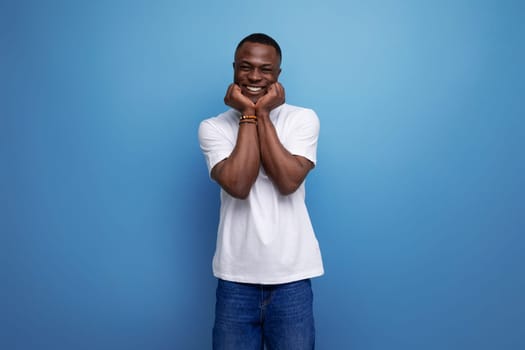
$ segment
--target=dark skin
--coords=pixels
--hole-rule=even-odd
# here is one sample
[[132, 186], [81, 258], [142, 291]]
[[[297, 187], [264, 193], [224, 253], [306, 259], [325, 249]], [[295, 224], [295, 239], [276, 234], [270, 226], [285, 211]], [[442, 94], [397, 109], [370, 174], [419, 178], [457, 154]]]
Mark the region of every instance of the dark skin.
[[242, 199], [246, 198], [258, 175], [261, 164], [271, 180], [282, 195], [287, 195], [296, 191], [314, 165], [311, 161], [301, 156], [293, 155], [285, 149], [278, 138], [275, 128], [269, 117], [271, 111], [285, 102], [285, 92], [283, 86], [277, 81], [280, 74], [280, 59], [275, 48], [265, 44], [246, 42], [236, 51], [234, 65], [234, 83], [229, 86], [224, 99], [225, 104], [239, 111], [244, 115], [257, 115], [257, 124], [244, 123], [239, 126], [237, 142], [230, 156], [215, 165], [211, 172], [211, 177], [227, 192], [234, 197]]

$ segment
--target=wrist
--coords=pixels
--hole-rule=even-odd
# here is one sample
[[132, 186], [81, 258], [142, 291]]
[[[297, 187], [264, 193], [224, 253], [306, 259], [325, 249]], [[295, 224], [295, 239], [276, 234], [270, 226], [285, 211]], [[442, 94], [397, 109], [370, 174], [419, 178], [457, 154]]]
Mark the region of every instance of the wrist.
[[247, 109], [243, 109], [240, 111], [243, 116], [252, 116], [256, 115], [256, 112], [254, 108], [245, 108]]
[[239, 124], [239, 125], [246, 124], [252, 124], [256, 125], [257, 123], [257, 116], [253, 115], [243, 115], [240, 117]]
[[262, 119], [263, 118], [267, 118], [269, 116], [270, 112], [262, 109], [261, 110], [257, 110], [256, 109], [255, 114], [257, 117], [258, 118]]

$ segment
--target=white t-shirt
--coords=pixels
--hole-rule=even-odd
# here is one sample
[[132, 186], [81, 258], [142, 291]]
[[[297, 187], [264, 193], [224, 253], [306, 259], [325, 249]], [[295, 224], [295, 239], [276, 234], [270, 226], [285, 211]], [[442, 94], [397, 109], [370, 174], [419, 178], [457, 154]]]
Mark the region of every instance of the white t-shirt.
[[[221, 188], [221, 204], [216, 249], [213, 261], [213, 271], [216, 278], [237, 282], [264, 284], [280, 284], [319, 276], [324, 273], [320, 250], [305, 203], [305, 186], [304, 181], [295, 192], [289, 195], [282, 195], [268, 177], [261, 165], [258, 177], [246, 199], [236, 199]], [[271, 111], [270, 116], [282, 144], [291, 154], [303, 156], [315, 164], [319, 129], [319, 120], [315, 112], [309, 109], [284, 104]], [[199, 128], [199, 140], [209, 171], [218, 163], [230, 155], [235, 145], [238, 132], [240, 115], [238, 111], [231, 109], [215, 117], [202, 121]]]

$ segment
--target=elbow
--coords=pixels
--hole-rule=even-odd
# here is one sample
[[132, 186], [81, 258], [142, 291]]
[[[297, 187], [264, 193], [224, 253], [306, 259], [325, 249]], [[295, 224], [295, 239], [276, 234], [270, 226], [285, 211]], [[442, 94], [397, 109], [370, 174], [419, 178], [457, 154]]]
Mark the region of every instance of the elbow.
[[289, 195], [293, 193], [298, 189], [302, 182], [298, 183], [292, 182], [285, 184], [280, 184], [277, 186], [278, 190], [281, 195], [285, 196]]
[[246, 199], [248, 196], [255, 181], [257, 173], [253, 178], [247, 177], [242, 177], [222, 176], [222, 172], [216, 171], [212, 171], [212, 178], [220, 185], [223, 190], [231, 196], [238, 199]]
[[250, 192], [249, 190], [247, 191], [233, 191], [231, 192], [227, 191], [231, 196], [238, 199], [245, 200], [248, 196]]
[[294, 193], [304, 183], [306, 176], [311, 168], [313, 167], [312, 163], [308, 160], [306, 164], [301, 163], [299, 157], [298, 160], [300, 167], [278, 174], [272, 178], [272, 180], [276, 186], [280, 194], [286, 196]]
[[245, 184], [237, 184], [236, 186], [232, 186], [227, 188], [224, 188], [226, 192], [232, 196], [232, 197], [243, 200], [247, 198], [248, 197], [251, 190], [252, 184], [253, 183], [247, 183]]
[[292, 189], [279, 189], [279, 193], [284, 196], [287, 196], [292, 194], [298, 189], [296, 188]]

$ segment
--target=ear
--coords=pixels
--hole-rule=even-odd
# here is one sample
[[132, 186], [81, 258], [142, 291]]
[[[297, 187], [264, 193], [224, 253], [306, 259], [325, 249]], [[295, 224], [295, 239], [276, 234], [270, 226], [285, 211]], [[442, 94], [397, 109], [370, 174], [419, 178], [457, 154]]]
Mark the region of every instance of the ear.
[[235, 69], [235, 62], [232, 63], [233, 69]]
[[282, 70], [280, 67], [277, 75], [277, 79], [280, 75]]

